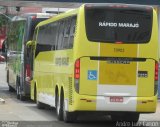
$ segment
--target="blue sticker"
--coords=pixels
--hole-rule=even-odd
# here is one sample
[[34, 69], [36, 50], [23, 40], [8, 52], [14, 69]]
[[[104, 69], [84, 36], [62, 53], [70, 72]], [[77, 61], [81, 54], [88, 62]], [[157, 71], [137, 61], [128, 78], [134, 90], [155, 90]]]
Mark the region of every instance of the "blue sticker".
[[97, 71], [95, 70], [88, 70], [88, 80], [97, 80]]

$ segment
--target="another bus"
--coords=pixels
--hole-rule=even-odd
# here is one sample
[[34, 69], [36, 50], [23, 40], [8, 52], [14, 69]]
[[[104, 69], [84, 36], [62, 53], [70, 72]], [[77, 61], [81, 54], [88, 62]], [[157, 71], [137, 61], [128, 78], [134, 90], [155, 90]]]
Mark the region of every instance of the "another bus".
[[118, 4], [86, 4], [77, 9], [69, 11], [39, 23], [36, 28], [33, 40], [28, 42], [26, 46], [31, 46], [35, 52], [34, 57], [34, 68], [33, 77], [31, 85], [31, 98], [37, 101], [37, 105], [40, 109], [46, 104], [56, 108], [58, 119], [68, 122], [74, 121], [80, 113], [99, 113], [111, 115], [112, 120], [117, 120], [138, 121], [140, 113], [153, 113], [156, 111], [158, 78], [158, 31], [157, 14], [153, 7], [149, 6]]
[[17, 98], [21, 100], [25, 100], [25, 99], [30, 97], [30, 84], [29, 80], [32, 73], [33, 63], [32, 57], [33, 55], [29, 48], [27, 50], [26, 43], [27, 41], [32, 39], [34, 30], [36, 25], [41, 21], [42, 21], [51, 17], [51, 14], [43, 13], [27, 13], [29, 14], [24, 14], [17, 16], [13, 17], [9, 24], [9, 28], [7, 34], [6, 46], [7, 48], [7, 80], [9, 87], [9, 91], [16, 91], [17, 93]]

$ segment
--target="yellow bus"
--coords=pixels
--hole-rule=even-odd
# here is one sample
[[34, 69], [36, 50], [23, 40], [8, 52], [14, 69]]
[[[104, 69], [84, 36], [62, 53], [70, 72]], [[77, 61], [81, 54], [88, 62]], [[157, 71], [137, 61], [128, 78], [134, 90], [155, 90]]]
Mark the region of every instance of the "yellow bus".
[[43, 108], [44, 104], [50, 105], [52, 107], [56, 107], [57, 115], [59, 120], [63, 120], [69, 122], [76, 120], [80, 113], [100, 113], [111, 116], [112, 120], [117, 120], [138, 121], [140, 113], [153, 113], [156, 111], [158, 78], [158, 28], [156, 11], [150, 6], [119, 4], [85, 4], [77, 9], [71, 10], [39, 23], [36, 28], [33, 40], [28, 42], [27, 45], [33, 47], [34, 52], [35, 52], [33, 77], [31, 81], [31, 99], [36, 100], [38, 108]]

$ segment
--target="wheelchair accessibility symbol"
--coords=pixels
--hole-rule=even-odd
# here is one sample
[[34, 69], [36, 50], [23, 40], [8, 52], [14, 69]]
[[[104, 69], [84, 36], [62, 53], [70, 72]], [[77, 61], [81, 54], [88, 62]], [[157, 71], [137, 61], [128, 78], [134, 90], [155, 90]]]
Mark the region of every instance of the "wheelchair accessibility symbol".
[[88, 70], [88, 80], [97, 80], [97, 71], [95, 70]]

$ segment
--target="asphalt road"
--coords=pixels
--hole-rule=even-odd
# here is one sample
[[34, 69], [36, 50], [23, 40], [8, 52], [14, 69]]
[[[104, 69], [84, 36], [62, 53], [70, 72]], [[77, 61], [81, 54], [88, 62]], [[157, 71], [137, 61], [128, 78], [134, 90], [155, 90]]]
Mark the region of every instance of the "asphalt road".
[[[22, 102], [22, 101], [16, 99], [16, 95], [14, 92], [10, 92], [8, 91], [8, 87], [6, 82], [6, 78], [5, 63], [0, 63], [0, 98], [4, 99], [6, 103], [0, 103], [0, 127], [49, 127], [112, 127], [121, 126], [120, 123], [113, 123], [107, 118], [109, 117], [97, 116], [80, 116], [78, 121], [75, 123], [65, 123], [57, 120], [56, 116], [56, 112], [55, 109], [48, 108], [44, 109], [37, 109], [36, 105], [34, 102], [30, 101], [26, 101]], [[140, 116], [140, 121], [160, 121], [160, 102], [157, 107], [157, 112], [153, 114], [145, 114]], [[127, 123], [122, 125], [127, 127]], [[144, 123], [140, 123], [142, 124], [137, 126], [140, 126]]]

